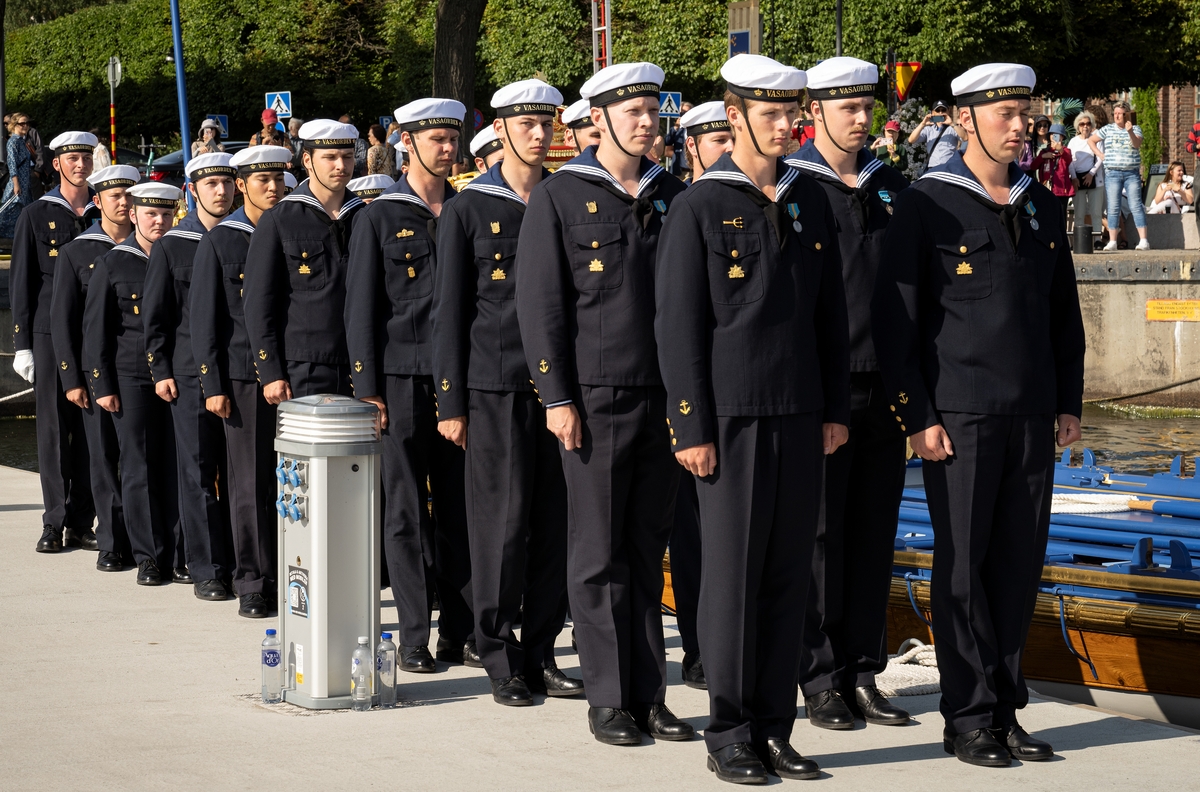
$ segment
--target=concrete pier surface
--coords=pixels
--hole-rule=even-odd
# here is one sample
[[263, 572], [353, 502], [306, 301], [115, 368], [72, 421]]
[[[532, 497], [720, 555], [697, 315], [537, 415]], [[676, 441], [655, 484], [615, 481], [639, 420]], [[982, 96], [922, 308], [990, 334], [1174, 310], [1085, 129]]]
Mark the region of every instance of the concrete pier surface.
[[[534, 707], [511, 709], [493, 704], [483, 671], [441, 664], [434, 676], [400, 675], [401, 708], [389, 711], [312, 713], [288, 705], [264, 706], [259, 702], [259, 642], [274, 620], [247, 620], [236, 616], [236, 602], [208, 603], [195, 600], [190, 586], [136, 587], [133, 571], [105, 574], [94, 571], [95, 553], [73, 550], [50, 556], [34, 553], [41, 507], [38, 478], [30, 473], [0, 467], [0, 736], [2, 790], [239, 790], [288, 788], [310, 790], [661, 790], [730, 789], [706, 771], [704, 743], [645, 742], [635, 749], [600, 745], [588, 733], [584, 700], [541, 700]], [[773, 785], [824, 790], [1160, 790], [1189, 788], [1200, 751], [1200, 733], [1037, 697], [1021, 715], [1025, 727], [1053, 743], [1060, 755], [1054, 762], [990, 769], [970, 767], [943, 753], [936, 695], [898, 699], [919, 721], [903, 729], [872, 726], [848, 732], [822, 731], [799, 719], [792, 743], [826, 771], [819, 782], [773, 781]], [[679, 682], [682, 651], [673, 623], [667, 622], [669, 706], [700, 730], [707, 722], [707, 695]], [[569, 627], [560, 640], [559, 663], [569, 674], [578, 671], [578, 658], [569, 648]], [[384, 629], [396, 620], [385, 591]]]

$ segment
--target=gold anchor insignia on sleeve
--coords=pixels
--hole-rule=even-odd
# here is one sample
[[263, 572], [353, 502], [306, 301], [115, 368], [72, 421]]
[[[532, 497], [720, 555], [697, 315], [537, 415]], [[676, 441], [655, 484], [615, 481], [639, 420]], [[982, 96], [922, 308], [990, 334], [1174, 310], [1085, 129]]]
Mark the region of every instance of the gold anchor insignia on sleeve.
[[506, 280], [506, 274], [504, 270], [497, 267], [491, 274], [491, 280], [495, 281]]
[[299, 267], [298, 272], [299, 274], [306, 275], [311, 274], [311, 268], [307, 264], [303, 264]]
[[152, 352], [148, 352], [150, 353], [147, 353], [147, 359], [149, 363], [153, 363], [154, 361], [154, 356]]
[[491, 232], [494, 234], [500, 234], [500, 223], [497, 221], [492, 221], [490, 224]]
[[449, 380], [445, 378], [443, 378], [440, 383], [441, 387], [443, 391], [449, 391], [451, 387], [451, 384]]
[[743, 218], [739, 216], [731, 220], [726, 220], [722, 221], [724, 225], [730, 225], [737, 229], [741, 229], [744, 227]]
[[60, 364], [61, 369], [65, 371], [68, 369], [68, 365], [67, 361], [62, 361]]
[[963, 261], [956, 269], [956, 275], [968, 275], [973, 274], [973, 269], [970, 263]]
[[98, 369], [93, 369], [92, 373], [94, 378], [97, 379], [100, 377], [100, 373]]
[[363, 369], [363, 365], [361, 361], [355, 361], [354, 368], [355, 372], [361, 373]]
[[202, 375], [208, 373], [208, 368], [206, 364], [201, 364], [200, 368], [200, 372]]
[[258, 352], [259, 359], [264, 361], [268, 359], [268, 354], [265, 349], [260, 349]]
[[728, 272], [728, 277], [731, 279], [741, 279], [745, 277], [745, 271], [738, 265], [736, 264], [731, 266]]
[[680, 401], [679, 406], [679, 410], [682, 415], [687, 416], [691, 414], [693, 408], [691, 404], [685, 399]]
[[538, 369], [541, 373], [546, 374], [551, 369], [549, 362], [544, 358], [539, 361]]
[[604, 266], [601, 260], [597, 259], [592, 259], [589, 265], [589, 272], [604, 272]]
[[905, 392], [900, 392], [898, 395], [898, 401], [902, 404], [907, 404], [909, 400]]
[[597, 202], [593, 201], [586, 202], [586, 206], [588, 213], [593, 214], [598, 213]]

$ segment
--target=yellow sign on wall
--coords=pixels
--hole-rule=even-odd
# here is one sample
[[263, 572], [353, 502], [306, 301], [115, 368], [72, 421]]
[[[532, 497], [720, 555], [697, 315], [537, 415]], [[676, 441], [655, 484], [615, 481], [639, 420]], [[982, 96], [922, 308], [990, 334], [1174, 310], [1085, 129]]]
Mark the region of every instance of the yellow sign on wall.
[[1200, 300], [1168, 299], [1149, 299], [1146, 303], [1146, 321], [1176, 322], [1180, 321], [1193, 322], [1200, 322]]

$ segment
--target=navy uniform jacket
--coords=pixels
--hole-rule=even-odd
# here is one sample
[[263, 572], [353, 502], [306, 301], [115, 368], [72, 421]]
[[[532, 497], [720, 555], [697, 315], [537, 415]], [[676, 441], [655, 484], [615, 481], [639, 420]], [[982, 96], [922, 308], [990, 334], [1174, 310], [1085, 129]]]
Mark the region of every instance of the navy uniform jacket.
[[53, 296], [51, 306], [51, 333], [56, 357], [59, 362], [59, 377], [64, 392], [77, 388], [86, 387], [87, 382], [82, 365], [83, 311], [89, 284], [95, 269], [95, 261], [110, 250], [116, 244], [97, 223], [60, 249], [53, 282]]
[[657, 308], [655, 328], [663, 377], [667, 388], [673, 451], [715, 441], [718, 416], [769, 416], [821, 412], [824, 422], [849, 424], [848, 328], [836, 223], [826, 193], [816, 181], [778, 161], [776, 199], [772, 203], [724, 153], [674, 204], [664, 227], [656, 272]]
[[[99, 216], [99, 209], [92, 203], [82, 217], [78, 216], [57, 187], [22, 209], [15, 226], [10, 267], [10, 299], [13, 317], [15, 350], [32, 350], [32, 333], [52, 333], [50, 311], [52, 299], [54, 274], [61, 247], [86, 230]], [[96, 194], [89, 187], [89, 198]]]
[[247, 333], [243, 305], [247, 253], [254, 227], [249, 221], [243, 209], [238, 209], [209, 231], [197, 246], [192, 276], [191, 297], [191, 333], [193, 353], [196, 360], [205, 397], [228, 395], [229, 380], [256, 381], [254, 357]]
[[364, 203], [347, 190], [337, 220], [331, 219], [310, 191], [306, 180], [261, 217], [247, 253], [244, 303], [246, 325], [260, 381], [265, 384], [286, 378], [286, 360], [336, 365], [348, 363], [343, 317], [347, 260], [352, 226]]
[[516, 296], [518, 236], [526, 209], [525, 201], [506, 184], [497, 165], [465, 186], [462, 192], [446, 204], [438, 223], [438, 267], [436, 272], [433, 311], [434, 376], [439, 385], [439, 412], [448, 417], [467, 415], [467, 389], [510, 392], [532, 390], [518, 324], [515, 300]]
[[153, 381], [146, 358], [143, 321], [141, 311], [147, 267], [149, 258], [132, 237], [98, 258], [89, 286], [84, 310], [83, 345], [84, 365], [87, 370], [94, 398], [118, 394], [117, 376]]
[[880, 365], [900, 426], [910, 435], [941, 422], [939, 411], [985, 414], [1081, 414], [1085, 340], [1073, 268], [1061, 207], [1054, 195], [1010, 164], [1011, 191], [1008, 206], [995, 205], [956, 152], [946, 164], [932, 169], [901, 195], [885, 243], [889, 255], [880, 268], [873, 305], [873, 329]]
[[838, 226], [838, 239], [842, 262], [842, 276], [846, 294], [849, 326], [850, 372], [873, 372], [879, 370], [871, 332], [870, 307], [879, 265], [885, 256], [884, 239], [898, 194], [909, 186], [907, 179], [896, 170], [864, 149], [859, 151], [857, 160], [858, 184], [856, 188], [848, 187], [829, 166], [815, 145], [803, 147], [785, 161], [815, 179], [824, 188]]
[[[375, 199], [362, 214], [353, 232], [345, 308], [345, 319], [355, 395], [360, 398], [384, 394], [383, 375], [429, 375], [433, 374], [430, 313], [433, 300], [437, 220], [427, 205], [413, 191], [404, 175]], [[452, 186], [446, 181], [444, 201], [456, 195]]]
[[199, 373], [193, 354], [191, 338], [191, 316], [189, 295], [193, 274], [194, 258], [199, 241], [207, 235], [207, 231], [193, 210], [152, 247], [147, 270], [142, 314], [144, 323], [147, 359], [155, 382], [179, 376], [197, 377]]
[[638, 195], [631, 195], [599, 164], [592, 145], [532, 191], [518, 243], [517, 311], [526, 358], [541, 399], [549, 407], [577, 399], [577, 384], [624, 387], [661, 385], [653, 327], [655, 311], [654, 270], [659, 233], [673, 200], [688, 188], [648, 158], [642, 164]]

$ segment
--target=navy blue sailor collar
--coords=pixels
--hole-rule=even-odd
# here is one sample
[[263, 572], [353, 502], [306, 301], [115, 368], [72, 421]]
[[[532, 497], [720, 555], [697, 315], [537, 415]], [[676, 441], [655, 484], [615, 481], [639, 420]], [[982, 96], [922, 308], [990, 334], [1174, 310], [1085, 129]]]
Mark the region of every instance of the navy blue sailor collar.
[[207, 234], [207, 230], [201, 221], [199, 220], [197, 210], [192, 210], [172, 228], [165, 233], [163, 237], [175, 237], [184, 238], [192, 241], [197, 242]]
[[[970, 191], [990, 204], [995, 205], [994, 201], [963, 160], [961, 152], [955, 151], [950, 156], [947, 161], [926, 171], [919, 179], [932, 179], [945, 182], [961, 188]], [[1021, 202], [1022, 197], [1034, 181], [1014, 163], [1008, 163], [1008, 176], [1010, 184], [1008, 205], [1016, 205]]]
[[[506, 182], [501, 171], [500, 163], [498, 163], [464, 186], [463, 191], [478, 191], [490, 195], [514, 201], [525, 207], [526, 203]], [[548, 178], [551, 174], [548, 170], [542, 167], [542, 180]]]
[[[696, 181], [717, 180], [744, 187], [749, 187], [762, 194], [757, 185], [741, 171], [733, 161], [731, 153], [725, 152], [716, 162], [712, 163]], [[775, 203], [783, 203], [792, 184], [799, 176], [799, 172], [781, 158], [776, 160], [776, 168]]]
[[[433, 215], [432, 210], [414, 191], [408, 181], [406, 172], [393, 184], [376, 197], [374, 201], [398, 201], [412, 204], [421, 208]], [[445, 181], [443, 201], [447, 201], [457, 193], [449, 181]]]
[[106, 242], [113, 246], [117, 244], [103, 229], [102, 222], [96, 221], [83, 233], [75, 237], [72, 241], [83, 239], [86, 240]]
[[[323, 217], [328, 218], [325, 208], [317, 198], [313, 195], [309, 186], [309, 179], [305, 179], [290, 193], [282, 198], [279, 203], [288, 202], [297, 202], [307, 205], [319, 213]], [[364, 204], [362, 200], [348, 190], [344, 190], [343, 202], [338, 211], [338, 220], [344, 219], [347, 215], [349, 210]]]
[[[619, 181], [609, 173], [596, 156], [597, 144], [584, 149], [579, 155], [560, 166], [556, 172], [566, 172], [575, 174], [590, 181], [606, 184], [622, 194], [630, 195]], [[639, 198], [650, 191], [657, 180], [666, 173], [664, 168], [645, 157], [641, 157], [639, 165], [639, 181], [636, 195], [630, 197]]]
[[[813, 177], [844, 184], [844, 183], [813, 143], [802, 147], [784, 160], [789, 165], [802, 170]], [[862, 188], [867, 184], [872, 174], [884, 165], [883, 161], [872, 155], [865, 148], [858, 151], [856, 160], [857, 178], [857, 187]]]
[[95, 191], [89, 184], [88, 191], [89, 202], [82, 216], [76, 214], [75, 208], [62, 196], [59, 185], [55, 187], [41, 196], [38, 200], [58, 204], [77, 217], [86, 217], [95, 207], [93, 200], [96, 195]]
[[248, 233], [253, 233], [255, 228], [254, 224], [250, 222], [243, 206], [227, 216], [220, 222], [219, 226], [227, 226]]

